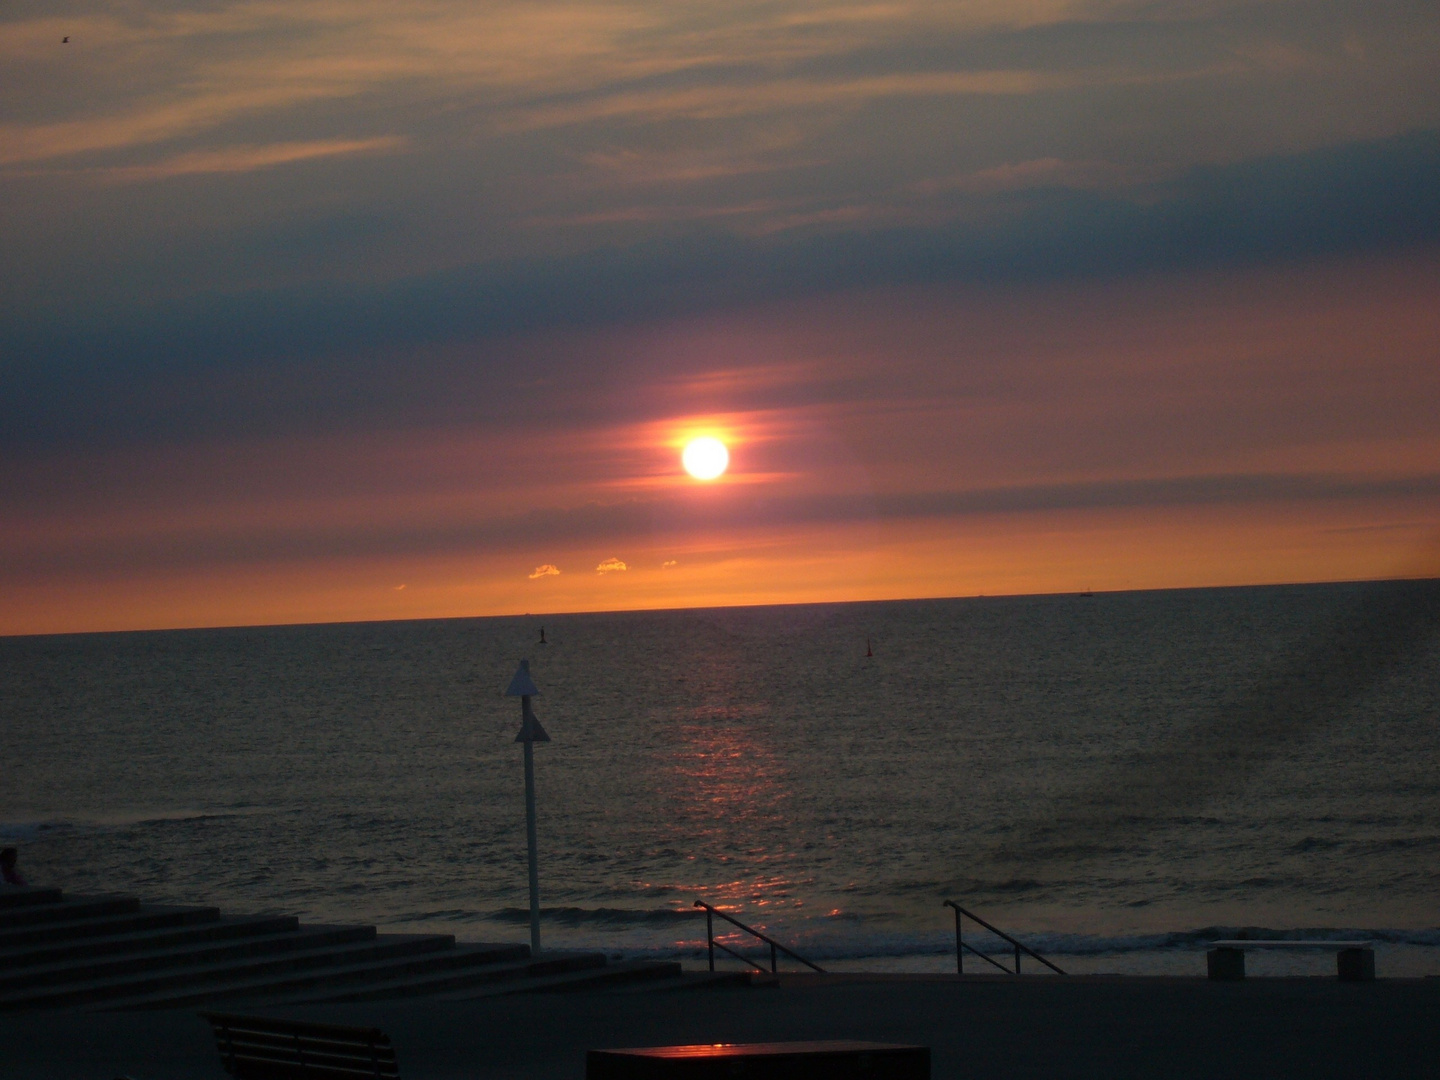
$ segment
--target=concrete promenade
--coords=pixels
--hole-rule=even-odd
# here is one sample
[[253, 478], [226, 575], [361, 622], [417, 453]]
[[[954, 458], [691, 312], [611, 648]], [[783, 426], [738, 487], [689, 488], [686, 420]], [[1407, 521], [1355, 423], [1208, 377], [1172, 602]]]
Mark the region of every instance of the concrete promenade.
[[[1231, 985], [1198, 979], [1123, 977], [792, 977], [775, 987], [681, 990], [644, 994], [528, 994], [464, 1002], [394, 1001], [270, 1010], [273, 1014], [379, 1026], [395, 1040], [402, 1077], [411, 1080], [518, 1078], [581, 1080], [586, 1048], [725, 1041], [851, 1038], [931, 1045], [936, 1078], [965, 1077], [1416, 1077], [1440, 1075], [1440, 979], [1384, 979], [1368, 984], [1343, 984], [1324, 978], [1258, 979]], [[65, 1010], [0, 1015], [0, 1072], [9, 1080], [182, 1080], [223, 1079], [209, 1027], [191, 1011], [93, 1013]]]

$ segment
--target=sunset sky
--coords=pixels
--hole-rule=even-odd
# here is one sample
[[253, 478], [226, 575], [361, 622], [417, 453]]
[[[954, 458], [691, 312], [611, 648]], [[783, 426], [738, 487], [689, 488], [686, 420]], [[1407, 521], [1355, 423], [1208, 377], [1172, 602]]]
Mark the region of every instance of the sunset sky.
[[[1440, 7], [1420, 3], [1065, 0], [708, 3], [298, 0], [183, 4], [18, 2], [0, 15], [0, 634], [1354, 579], [1425, 571], [1440, 513]], [[727, 443], [730, 471], [705, 484], [681, 470], [680, 449], [696, 434]]]

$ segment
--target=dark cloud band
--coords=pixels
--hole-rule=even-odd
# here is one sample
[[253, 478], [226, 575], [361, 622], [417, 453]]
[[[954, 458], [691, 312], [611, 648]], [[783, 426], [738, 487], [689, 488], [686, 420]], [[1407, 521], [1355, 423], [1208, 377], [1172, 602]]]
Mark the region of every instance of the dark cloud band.
[[937, 227], [833, 230], [753, 238], [698, 229], [670, 242], [611, 248], [558, 259], [484, 264], [369, 288], [339, 284], [196, 298], [146, 308], [52, 313], [10, 310], [0, 335], [0, 453], [43, 452], [57, 447], [191, 439], [203, 434], [266, 435], [374, 423], [406, 423], [406, 411], [426, 410], [424, 362], [414, 350], [464, 343], [482, 380], [492, 375], [495, 411], [506, 408], [503, 364], [484, 345], [522, 331], [631, 322], [856, 286], [967, 281], [990, 283], [1120, 276], [1159, 270], [1235, 266], [1440, 244], [1440, 203], [1433, 194], [1440, 172], [1440, 132], [1428, 131], [1300, 154], [1205, 168], [1117, 193], [1044, 188], [988, 196], [995, 214]]

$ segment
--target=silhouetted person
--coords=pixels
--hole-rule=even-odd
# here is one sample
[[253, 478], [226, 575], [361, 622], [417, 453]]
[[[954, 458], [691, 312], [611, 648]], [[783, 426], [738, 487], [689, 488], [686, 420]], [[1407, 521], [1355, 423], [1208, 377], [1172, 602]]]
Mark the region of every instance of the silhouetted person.
[[24, 886], [29, 884], [16, 868], [18, 856], [17, 849], [13, 847], [8, 847], [0, 851], [0, 877], [6, 885]]
[[540, 637], [539, 644], [543, 645], [548, 644], [546, 640], [545, 631], [542, 626], [540, 629]]

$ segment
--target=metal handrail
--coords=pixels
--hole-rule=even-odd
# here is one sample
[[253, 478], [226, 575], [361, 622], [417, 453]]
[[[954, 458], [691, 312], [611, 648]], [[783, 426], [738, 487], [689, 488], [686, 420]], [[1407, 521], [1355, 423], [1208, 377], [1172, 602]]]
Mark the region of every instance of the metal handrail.
[[693, 906], [705, 908], [707, 920], [708, 956], [710, 972], [715, 972], [715, 949], [719, 949], [761, 972], [766, 971], [762, 965], [721, 943], [716, 941], [713, 932], [713, 917], [717, 916], [770, 945], [770, 973], [777, 973], [777, 951], [782, 952], [819, 973], [825, 973], [824, 969], [761, 932], [750, 927], [706, 902], [697, 899]]
[[[942, 904], [955, 910], [957, 974], [963, 974], [963, 950], [968, 950], [1008, 974], [1021, 975], [1021, 953], [1029, 955], [1060, 975], [1068, 974], [1053, 963], [1030, 948], [947, 898]], [[961, 919], [962, 915], [981, 925], [994, 934], [1012, 945], [1015, 951], [1015, 970], [1011, 972], [992, 957], [963, 941], [961, 927]]]

